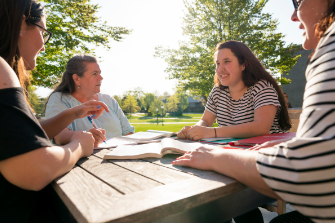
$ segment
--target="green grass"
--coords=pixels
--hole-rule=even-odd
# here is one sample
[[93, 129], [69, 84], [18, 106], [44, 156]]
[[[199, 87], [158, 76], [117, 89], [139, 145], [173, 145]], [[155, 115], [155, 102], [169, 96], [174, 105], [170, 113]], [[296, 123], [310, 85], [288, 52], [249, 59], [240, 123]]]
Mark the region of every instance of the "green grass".
[[163, 126], [162, 125], [160, 122], [157, 126], [157, 124], [142, 124], [144, 125], [139, 124], [135, 124], [133, 125], [135, 128], [135, 132], [151, 130], [160, 130], [164, 131], [177, 132], [181, 130], [185, 125], [186, 124], [167, 124]]
[[[181, 130], [186, 124], [164, 124], [164, 126], [163, 127], [161, 121], [158, 125], [156, 124], [133, 124], [133, 125], [135, 128], [135, 132], [151, 130], [160, 130], [164, 131], [177, 132]], [[217, 123], [216, 123], [212, 126], [214, 127], [218, 127]], [[188, 124], [191, 126], [194, 124]]]

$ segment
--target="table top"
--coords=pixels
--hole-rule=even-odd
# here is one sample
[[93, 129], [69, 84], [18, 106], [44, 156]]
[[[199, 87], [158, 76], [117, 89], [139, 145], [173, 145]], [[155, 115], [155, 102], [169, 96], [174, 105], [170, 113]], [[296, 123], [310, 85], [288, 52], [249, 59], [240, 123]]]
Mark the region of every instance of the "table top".
[[160, 159], [122, 160], [102, 160], [103, 156], [111, 150], [105, 149], [95, 151], [91, 156], [81, 159], [71, 171], [53, 182], [53, 187], [78, 222], [210, 222], [222, 222], [273, 200], [256, 192], [233, 179], [211, 171], [204, 171], [186, 167], [173, 166], [171, 163], [178, 155], [167, 155]]

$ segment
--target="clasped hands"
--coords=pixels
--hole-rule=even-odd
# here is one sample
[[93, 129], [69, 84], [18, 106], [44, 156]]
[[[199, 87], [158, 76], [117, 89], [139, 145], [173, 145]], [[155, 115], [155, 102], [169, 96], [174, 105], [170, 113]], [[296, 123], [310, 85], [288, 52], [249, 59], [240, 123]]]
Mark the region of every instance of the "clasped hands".
[[215, 137], [215, 135], [214, 128], [210, 127], [207, 127], [196, 125], [192, 126], [186, 126], [181, 129], [177, 134], [177, 137], [180, 138], [188, 139], [193, 140], [199, 140], [205, 138], [211, 138]]

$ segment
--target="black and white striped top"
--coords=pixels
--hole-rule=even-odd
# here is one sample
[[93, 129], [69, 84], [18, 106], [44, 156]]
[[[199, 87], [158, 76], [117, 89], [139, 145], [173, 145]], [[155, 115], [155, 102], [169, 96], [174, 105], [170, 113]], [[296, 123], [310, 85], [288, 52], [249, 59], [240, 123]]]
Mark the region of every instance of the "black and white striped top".
[[335, 23], [333, 23], [325, 35], [320, 41], [306, 71], [306, 77], [307, 83], [305, 88], [303, 108], [297, 133], [297, 137], [286, 143], [279, 144], [273, 148], [268, 148], [260, 150], [257, 157], [257, 166], [260, 173], [267, 184], [283, 199], [289, 202], [300, 212], [315, 222], [335, 222]]
[[228, 88], [222, 90], [218, 87], [214, 86], [208, 98], [206, 106], [206, 110], [213, 114], [217, 116], [217, 122], [220, 127], [223, 126], [236, 125], [250, 122], [254, 121], [254, 114], [255, 110], [263, 106], [268, 105], [273, 105], [278, 107], [273, 124], [272, 125], [269, 134], [276, 133], [282, 133], [287, 131], [280, 128], [278, 121], [278, 116], [281, 107], [276, 90], [274, 88], [268, 81], [262, 80], [247, 89], [243, 96], [237, 101], [231, 98]]

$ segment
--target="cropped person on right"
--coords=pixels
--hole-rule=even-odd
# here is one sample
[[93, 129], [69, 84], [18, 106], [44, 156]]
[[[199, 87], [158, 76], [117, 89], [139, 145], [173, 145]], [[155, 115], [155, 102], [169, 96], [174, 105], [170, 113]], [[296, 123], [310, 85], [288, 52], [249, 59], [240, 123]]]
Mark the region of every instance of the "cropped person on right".
[[250, 187], [266, 195], [289, 202], [297, 211], [291, 212], [273, 219], [270, 223], [313, 222], [324, 223], [335, 222], [335, 62], [335, 0], [293, 0], [295, 10], [291, 19], [295, 22], [300, 22], [299, 28], [304, 30], [303, 49], [316, 49], [311, 57], [306, 70], [306, 83], [302, 113], [300, 117], [300, 122], [296, 137], [290, 141], [256, 151], [224, 150], [209, 146], [201, 147], [178, 158], [173, 164], [208, 170], [213, 170], [228, 176], [232, 177]]

